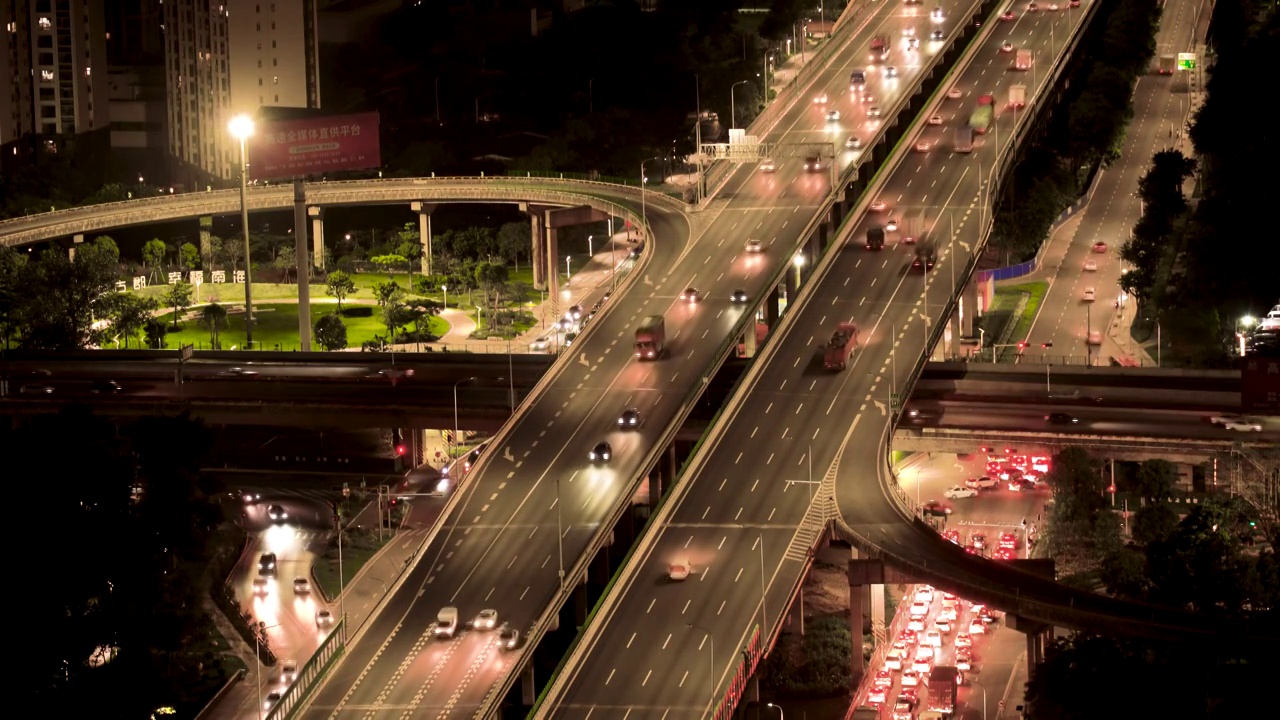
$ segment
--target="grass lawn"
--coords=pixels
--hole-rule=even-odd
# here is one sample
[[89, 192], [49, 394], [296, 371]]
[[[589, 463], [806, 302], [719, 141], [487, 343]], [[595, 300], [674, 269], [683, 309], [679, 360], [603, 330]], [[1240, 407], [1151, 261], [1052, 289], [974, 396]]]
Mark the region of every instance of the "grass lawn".
[[[255, 302], [254, 342], [265, 350], [295, 350], [299, 344], [297, 303], [260, 303]], [[385, 335], [386, 331], [376, 307], [366, 305], [344, 306], [344, 319], [348, 332], [348, 347], [358, 348], [364, 341], [371, 340], [375, 334]], [[170, 332], [167, 336], [168, 347], [172, 349], [190, 343], [198, 349], [208, 349], [211, 345], [210, 331], [198, 321], [199, 308], [187, 311], [188, 319], [182, 322], [180, 330]], [[242, 348], [245, 341], [244, 317], [242, 313], [227, 316], [228, 327], [221, 329], [220, 338], [222, 349]], [[334, 302], [313, 303], [311, 307], [312, 325], [322, 316], [338, 311]], [[448, 332], [449, 324], [441, 318], [433, 317], [430, 322], [429, 332], [438, 336]], [[352, 317], [349, 312], [373, 311], [366, 317]], [[172, 312], [160, 316], [167, 323], [172, 323]]]
[[339, 565], [336, 547], [317, 560], [313, 566], [313, 576], [327, 599], [337, 599], [340, 593], [340, 588], [349, 584], [360, 570], [385, 544], [394, 538], [394, 533], [388, 532], [384, 534], [384, 542], [378, 543], [376, 530], [368, 538], [364, 538], [358, 543], [344, 544], [342, 556], [342, 583], [339, 582]]
[[1011, 339], [1015, 342], [1025, 339], [1034, 323], [1048, 288], [1048, 281], [1036, 281], [1012, 286], [1000, 290], [999, 292], [1026, 293], [1028, 297], [1023, 311], [1020, 316], [1013, 318], [1015, 324]]

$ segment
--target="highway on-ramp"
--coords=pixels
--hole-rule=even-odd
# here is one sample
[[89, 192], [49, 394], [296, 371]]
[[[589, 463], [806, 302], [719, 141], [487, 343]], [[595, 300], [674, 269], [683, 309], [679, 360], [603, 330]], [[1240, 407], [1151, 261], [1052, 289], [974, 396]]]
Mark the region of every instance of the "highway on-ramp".
[[[1066, 602], [1104, 621], [1113, 612], [1117, 624], [1144, 624], [1156, 630], [1187, 619], [1180, 614], [1126, 605], [1064, 588], [967, 555], [916, 523], [889, 490], [884, 446], [891, 389], [901, 386], [923, 352], [926, 329], [922, 316], [938, 310], [953, 291], [947, 280], [951, 262], [965, 263], [985, 230], [980, 224], [978, 166], [994, 162], [997, 146], [1012, 137], [1013, 114], [1000, 109], [994, 129], [971, 155], [954, 155], [945, 149], [908, 155], [879, 193], [891, 213], [910, 207], [926, 209], [930, 227], [925, 236], [939, 242], [939, 264], [929, 275], [929, 304], [923, 302], [924, 273], [910, 270], [912, 247], [890, 243], [882, 253], [863, 249], [863, 237], [874, 216], [855, 222], [824, 275], [801, 296], [800, 307], [766, 348], [691, 463], [655, 529], [647, 534], [540, 707], [539, 718], [705, 718], [725, 695], [756, 632], [768, 639], [806, 569], [809, 549], [826, 517], [810, 497], [823, 497], [820, 483], [832, 468], [841, 525], [944, 589], [1015, 611], [1036, 608], [1006, 602], [1018, 589], [1053, 609]], [[1036, 50], [1042, 68], [1052, 36], [1060, 47], [1089, 5], [1084, 8], [1032, 14], [999, 25], [955, 83], [964, 97], [938, 100], [942, 115], [960, 118], [981, 93], [1005, 94], [1014, 82], [1032, 83], [1031, 74], [1008, 71], [1012, 56], [999, 50], [1005, 40]], [[860, 325], [862, 348], [844, 373], [823, 372], [818, 353], [837, 322], [851, 320]], [[692, 568], [688, 578], [678, 582], [667, 578], [673, 563]], [[953, 215], [956, 252], [945, 247]], [[1063, 616], [1063, 625], [1081, 622], [1079, 614]]]
[[[431, 633], [439, 609], [454, 606], [465, 623], [489, 607], [524, 635], [559, 591], [561, 563], [569, 571], [608, 517], [627, 502], [638, 479], [664, 449], [658, 439], [681, 409], [690, 407], [709, 367], [737, 341], [733, 336], [750, 304], [730, 301], [736, 288], [761, 299], [782, 266], [790, 264], [806, 227], [830, 192], [828, 174], [804, 171], [799, 158], [779, 158], [776, 173], [764, 173], [749, 165], [732, 172], [718, 197], [687, 226], [679, 213], [648, 211], [654, 238], [646, 250], [647, 262], [628, 290], [617, 294], [550, 375], [526, 409], [493, 444], [462, 489], [450, 514], [405, 581], [303, 711], [310, 718], [466, 717], [474, 714], [514, 668], [521, 650], [503, 652], [494, 633], [464, 630], [456, 640], [436, 641]], [[872, 131], [879, 121], [848, 98], [849, 67], [865, 58], [869, 32], [813, 79], [815, 87], [841, 99], [847, 119], [828, 121], [826, 107], [803, 96], [783, 113], [767, 141], [791, 144], [829, 143], [855, 128]], [[659, 362], [641, 363], [632, 358], [632, 335], [644, 316], [666, 315], [669, 355]], [[890, 108], [909, 88], [922, 63], [903, 65], [900, 79], [868, 82], [879, 103]], [[893, 32], [893, 41], [903, 43], [900, 6], [888, 4], [871, 11], [863, 27]], [[633, 406], [648, 420], [637, 432], [617, 432], [618, 415]], [[610, 463], [591, 464], [587, 452], [606, 439], [614, 453]], [[702, 301], [690, 304], [679, 298], [688, 289], [698, 289]], [[746, 252], [747, 239], [761, 240], [764, 252]], [[556, 536], [559, 527], [563, 534], [563, 554]], [[842, 163], [857, 157], [843, 152]]]

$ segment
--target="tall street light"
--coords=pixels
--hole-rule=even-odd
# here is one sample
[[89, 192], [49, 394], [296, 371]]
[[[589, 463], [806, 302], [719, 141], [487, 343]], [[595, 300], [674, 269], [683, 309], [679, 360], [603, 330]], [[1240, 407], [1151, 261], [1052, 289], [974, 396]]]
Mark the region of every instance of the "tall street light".
[[279, 627], [279, 623], [268, 626], [264, 622], [260, 621], [254, 634], [255, 646], [257, 685], [258, 714], [259, 720], [262, 720], [264, 709], [262, 695], [262, 666], [260, 650], [260, 637], [267, 630]]
[[731, 85], [731, 128], [736, 128], [736, 105], [734, 99], [734, 91], [737, 85], [749, 83], [749, 80], [737, 81]]
[[443, 309], [447, 309], [447, 285], [442, 284], [441, 287], [443, 294]]
[[702, 169], [701, 148], [702, 142], [701, 129], [702, 117], [700, 105], [700, 82], [699, 75], [695, 73], [695, 109], [696, 113], [695, 128], [695, 153], [697, 172], [697, 199], [699, 204], [701, 203], [703, 190], [702, 183]]
[[559, 568], [558, 575], [561, 589], [563, 589], [565, 584], [565, 577], [564, 554], [563, 541], [564, 533], [562, 521], [560, 485], [560, 476], [557, 474], [555, 483], [556, 493], [556, 500], [555, 504], [556, 510], [557, 534], [557, 539], [559, 555]]
[[785, 715], [783, 709], [779, 706], [773, 703], [767, 703], [767, 707], [778, 710], [779, 720], [785, 720]]
[[660, 156], [655, 156], [641, 161], [640, 166], [641, 197], [642, 199], [642, 225], [647, 229], [647, 215], [646, 206], [647, 184], [647, 177], [644, 170], [645, 164], [650, 161], [656, 159], [660, 159]]
[[463, 384], [471, 383], [477, 380], [477, 377], [472, 376], [458, 381], [453, 385], [454, 434], [454, 449], [460, 447], [459, 427], [458, 396], [458, 387]]
[[981, 688], [983, 695], [983, 701], [982, 716], [983, 720], [986, 720], [987, 716], [986, 712], [987, 710], [987, 697], [985, 685], [978, 681], [971, 681], [970, 684]]
[[228, 127], [230, 132], [240, 143], [240, 200], [245, 262], [245, 314], [246, 348], [252, 349], [252, 339], [253, 317], [251, 283], [251, 263], [247, 200], [247, 174], [248, 170], [247, 147], [247, 139], [254, 134], [254, 120], [247, 115], [241, 114], [231, 118]]
[[716, 671], [714, 647], [714, 634], [705, 628], [695, 623], [685, 623], [688, 628], [702, 632], [709, 642], [710, 666], [710, 675], [709, 679], [710, 691], [710, 707], [714, 708], [716, 704]]

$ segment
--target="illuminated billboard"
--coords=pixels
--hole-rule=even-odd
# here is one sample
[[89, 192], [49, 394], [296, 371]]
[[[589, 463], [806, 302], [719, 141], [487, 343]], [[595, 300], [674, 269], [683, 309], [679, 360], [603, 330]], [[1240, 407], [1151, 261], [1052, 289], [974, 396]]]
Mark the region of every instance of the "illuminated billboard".
[[380, 166], [379, 114], [375, 112], [298, 119], [260, 120], [248, 147], [249, 177], [255, 180], [280, 180], [341, 171], [376, 168]]

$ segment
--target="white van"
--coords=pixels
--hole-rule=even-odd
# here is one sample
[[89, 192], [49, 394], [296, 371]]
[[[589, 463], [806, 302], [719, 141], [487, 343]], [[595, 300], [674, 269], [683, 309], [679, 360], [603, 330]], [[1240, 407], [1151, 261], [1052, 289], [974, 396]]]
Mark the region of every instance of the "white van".
[[458, 621], [459, 615], [456, 607], [449, 606], [443, 608], [438, 612], [437, 621], [434, 631], [436, 638], [451, 638], [455, 636], [458, 628]]

